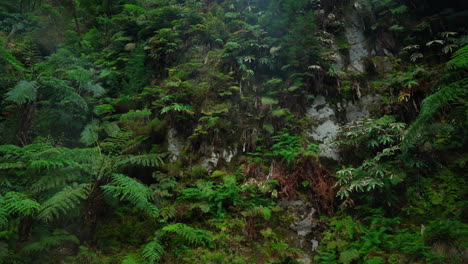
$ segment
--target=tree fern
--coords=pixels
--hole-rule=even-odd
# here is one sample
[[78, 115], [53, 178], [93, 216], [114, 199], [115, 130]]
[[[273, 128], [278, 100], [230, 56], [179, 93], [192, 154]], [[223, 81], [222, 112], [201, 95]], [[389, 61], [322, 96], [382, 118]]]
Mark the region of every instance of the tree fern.
[[204, 246], [211, 243], [212, 239], [209, 235], [209, 232], [205, 230], [194, 228], [185, 224], [179, 223], [166, 226], [162, 229], [165, 232], [175, 233], [176, 234], [192, 245], [199, 246]]
[[6, 94], [6, 100], [9, 101], [19, 104], [23, 104], [36, 100], [37, 96], [37, 82], [33, 81], [30, 81], [22, 80]]
[[160, 260], [165, 252], [164, 246], [161, 243], [158, 238], [154, 238], [152, 241], [143, 246], [142, 251], [142, 256], [151, 263], [154, 263]]
[[467, 68], [468, 66], [468, 46], [464, 46], [464, 47], [460, 49], [453, 54], [452, 59], [446, 64], [452, 69], [463, 68]]
[[61, 191], [56, 193], [50, 198], [43, 203], [41, 210], [38, 215], [38, 218], [46, 222], [50, 222], [57, 218], [62, 214], [66, 214], [71, 210], [77, 207], [81, 200], [87, 198], [89, 191], [89, 185], [85, 184], [71, 186], [67, 186]]
[[4, 204], [3, 208], [9, 215], [30, 216], [34, 215], [39, 211], [41, 207], [39, 203], [35, 201], [28, 198], [25, 194], [16, 192], [7, 192], [4, 197]]
[[114, 197], [118, 197], [122, 200], [128, 201], [144, 212], [153, 217], [159, 216], [159, 209], [151, 202], [154, 198], [153, 192], [150, 188], [134, 179], [121, 174], [113, 174], [112, 179], [112, 185], [106, 185], [102, 187], [106, 193], [111, 195]]
[[406, 147], [418, 137], [419, 133], [424, 129], [426, 125], [430, 123], [430, 119], [439, 111], [439, 109], [447, 104], [465, 96], [466, 96], [468, 85], [468, 79], [463, 79], [444, 87], [435, 93], [425, 98], [422, 103], [420, 113], [416, 121], [411, 125], [406, 134], [403, 142], [403, 146]]

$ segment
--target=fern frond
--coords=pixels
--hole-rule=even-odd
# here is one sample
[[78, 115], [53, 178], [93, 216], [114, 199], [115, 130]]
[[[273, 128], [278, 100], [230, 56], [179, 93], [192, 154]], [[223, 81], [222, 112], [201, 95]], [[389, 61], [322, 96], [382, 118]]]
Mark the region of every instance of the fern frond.
[[112, 122], [104, 122], [101, 127], [108, 135], [112, 137], [113, 136], [117, 135], [121, 130], [119, 126], [116, 123]]
[[175, 103], [172, 104], [172, 105], [165, 107], [160, 111], [160, 114], [165, 114], [169, 112], [179, 112], [186, 113], [192, 115], [194, 110], [190, 105]]
[[154, 198], [153, 192], [150, 188], [134, 179], [124, 175], [120, 174], [113, 174], [112, 179], [112, 185], [108, 185], [102, 186], [105, 192], [117, 198], [118, 196], [122, 200], [128, 201], [144, 212], [153, 217], [159, 217], [159, 209], [151, 202]]
[[450, 69], [467, 68], [468, 66], [468, 45], [458, 50], [453, 54], [452, 59], [446, 64], [448, 65]]
[[250, 210], [242, 212], [242, 215], [245, 217], [255, 217], [260, 216], [264, 218], [264, 219], [268, 221], [271, 217], [271, 210], [267, 207], [262, 206], [258, 206]]
[[425, 127], [429, 122], [432, 117], [438, 112], [440, 108], [458, 99], [459, 98], [463, 98], [467, 93], [468, 83], [468, 79], [463, 79], [463, 80], [455, 82], [441, 89], [435, 93], [425, 98], [422, 103], [420, 113], [417, 119], [409, 128], [406, 134], [403, 142], [403, 146], [406, 147], [414, 140]]
[[94, 96], [92, 97], [99, 97], [105, 94], [106, 91], [105, 90], [102, 86], [98, 84], [94, 84], [90, 82], [87, 82], [82, 85], [82, 87], [83, 89], [89, 92]]
[[121, 159], [115, 164], [119, 167], [125, 167], [129, 165], [137, 165], [147, 167], [156, 167], [160, 166], [164, 164], [164, 162], [160, 154], [142, 154], [140, 155], [129, 155], [121, 156]]
[[38, 218], [46, 222], [50, 222], [55, 219], [59, 218], [60, 214], [65, 214], [69, 211], [77, 207], [81, 200], [86, 199], [88, 195], [89, 191], [89, 185], [85, 184], [70, 186], [66, 186], [63, 190], [57, 193], [42, 204], [42, 208], [38, 214]]
[[212, 238], [209, 236], [209, 232], [205, 230], [194, 228], [185, 224], [179, 223], [175, 224], [174, 224], [166, 226], [162, 229], [164, 232], [171, 232], [176, 234], [188, 242], [189, 244], [199, 246], [197, 245], [205, 246], [208, 242], [208, 244], [212, 242]]
[[88, 146], [92, 145], [97, 142], [97, 141], [99, 138], [99, 132], [100, 128], [97, 122], [91, 122], [90, 124], [86, 125], [86, 126], [81, 134], [80, 141], [81, 142]]
[[41, 207], [39, 203], [35, 201], [28, 198], [25, 194], [16, 192], [7, 192], [4, 197], [4, 205], [3, 207], [6, 212], [11, 215], [15, 214], [21, 216], [31, 216], [40, 210]]
[[[72, 167], [65, 167], [52, 172], [47, 174], [43, 176], [30, 187], [35, 192], [39, 192], [56, 188], [61, 188], [67, 185], [67, 183], [78, 180], [81, 175], [79, 169]], [[1, 163], [0, 166], [1, 168]]]
[[6, 155], [17, 155], [21, 152], [22, 148], [14, 145], [0, 145], [0, 153], [2, 153]]
[[69, 166], [78, 167], [79, 169], [80, 165], [73, 161], [63, 158], [57, 158], [55, 159], [42, 159], [34, 160], [30, 162], [29, 167], [32, 169], [40, 170], [44, 169], [49, 170], [53, 169], [57, 169]]
[[143, 246], [142, 251], [142, 256], [151, 263], [155, 263], [161, 259], [165, 252], [164, 246], [161, 243], [158, 238], [154, 238], [152, 241]]
[[65, 96], [61, 102], [61, 105], [65, 105], [71, 103], [77, 106], [83, 110], [86, 111], [88, 110], [88, 106], [86, 102], [83, 98], [82, 96], [75, 92], [71, 92], [66, 97]]
[[13, 102], [20, 105], [23, 104], [36, 100], [37, 96], [37, 82], [33, 81], [30, 81], [22, 80], [6, 94], [6, 100], [9, 101]]
[[138, 14], [143, 14], [147, 12], [146, 9], [143, 8], [139, 6], [131, 4], [125, 4], [124, 6], [124, 10], [129, 12], [130, 13], [140, 15]]
[[12, 55], [10, 51], [6, 50], [2, 47], [0, 47], [0, 59], [1, 59], [8, 64], [12, 65], [15, 69], [21, 72], [25, 72], [27, 71], [20, 61], [19, 61]]
[[61, 230], [55, 230], [53, 234], [49, 236], [41, 237], [39, 241], [32, 242], [26, 245], [22, 248], [22, 252], [29, 254], [47, 251], [55, 247], [57, 247], [67, 243], [79, 244], [79, 240], [76, 236], [68, 234], [68, 232]]
[[170, 205], [162, 207], [160, 211], [160, 215], [166, 220], [170, 219], [175, 218], [176, 214], [177, 216], [177, 211], [175, 206], [173, 205]]
[[17, 169], [21, 169], [26, 167], [26, 165], [24, 163], [20, 162], [12, 162], [10, 163], [0, 163], [0, 170]]

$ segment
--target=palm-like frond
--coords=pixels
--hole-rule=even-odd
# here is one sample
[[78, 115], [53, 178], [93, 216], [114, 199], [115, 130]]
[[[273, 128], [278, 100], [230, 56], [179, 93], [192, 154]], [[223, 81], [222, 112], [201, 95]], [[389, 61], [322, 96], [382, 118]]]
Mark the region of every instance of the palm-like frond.
[[43, 191], [57, 188], [61, 188], [67, 185], [67, 183], [78, 180], [81, 176], [79, 169], [72, 167], [66, 167], [50, 172], [43, 176], [30, 187], [35, 192], [39, 192]]
[[154, 238], [152, 241], [143, 246], [142, 251], [142, 256], [151, 263], [155, 263], [155, 262], [160, 260], [165, 252], [164, 246], [161, 243], [158, 238]]
[[467, 68], [468, 66], [468, 45], [467, 45], [457, 51], [453, 54], [452, 59], [446, 64], [452, 69], [463, 68]]
[[120, 157], [118, 163], [117, 161], [116, 166], [121, 167], [125, 167], [131, 165], [135, 165], [147, 167], [156, 167], [160, 166], [164, 164], [164, 162], [160, 154], [143, 154], [139, 155], [125, 155]]
[[9, 101], [13, 102], [20, 105], [23, 104], [36, 100], [37, 96], [37, 82], [33, 81], [30, 81], [22, 80], [6, 94], [6, 100]]
[[27, 71], [24, 67], [21, 62], [16, 59], [9, 51], [0, 46], [0, 59], [7, 63], [8, 64], [12, 65], [15, 69], [21, 72], [23, 72]]
[[88, 146], [92, 145], [97, 142], [97, 141], [99, 138], [99, 132], [100, 128], [97, 122], [91, 122], [90, 124], [86, 125], [86, 126], [81, 134], [80, 141], [86, 145]]
[[2, 208], [10, 215], [29, 216], [33, 215], [39, 211], [41, 207], [39, 203], [35, 201], [28, 198], [25, 194], [16, 192], [7, 192], [3, 198], [4, 203]]
[[429, 122], [432, 117], [440, 110], [440, 108], [466, 95], [468, 86], [468, 79], [464, 79], [456, 82], [444, 87], [435, 93], [427, 97], [423, 100], [421, 108], [420, 113], [417, 119], [409, 128], [405, 136], [404, 143], [403, 145], [406, 146], [411, 142], [415, 141], [414, 140]]
[[199, 245], [204, 246], [207, 244], [211, 243], [212, 239], [209, 235], [209, 232], [205, 230], [194, 228], [185, 224], [180, 223], [176, 223], [171, 225], [165, 226], [162, 230], [166, 232], [170, 232], [176, 234], [185, 240], [190, 244], [195, 245]]
[[153, 192], [150, 188], [134, 179], [124, 175], [120, 174], [113, 174], [112, 179], [112, 185], [106, 185], [101, 187], [105, 190], [105, 192], [113, 196], [122, 200], [128, 201], [144, 212], [153, 217], [159, 216], [159, 209], [151, 202], [154, 198]]
[[65, 214], [69, 211], [75, 208], [79, 205], [80, 201], [84, 199], [88, 196], [89, 190], [89, 185], [85, 184], [80, 184], [82, 185], [68, 186], [64, 187], [62, 191], [56, 193], [50, 198], [42, 204], [42, 207], [38, 215], [38, 218], [46, 222], [50, 222], [58, 218], [61, 214]]

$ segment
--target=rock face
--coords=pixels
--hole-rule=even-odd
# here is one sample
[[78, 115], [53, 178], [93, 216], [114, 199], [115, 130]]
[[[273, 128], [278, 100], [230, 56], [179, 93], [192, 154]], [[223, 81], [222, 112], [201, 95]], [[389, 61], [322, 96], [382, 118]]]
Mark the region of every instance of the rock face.
[[365, 70], [365, 68], [363, 60], [370, 55], [368, 47], [364, 33], [365, 28], [362, 20], [357, 10], [355, 10], [347, 17], [345, 24], [345, 35], [349, 44], [350, 44], [349, 50], [349, 54], [350, 64], [347, 70], [351, 72], [358, 72], [363, 73]]
[[238, 153], [237, 148], [233, 147], [235, 148], [226, 148], [219, 152], [216, 152], [213, 148], [213, 151], [211, 151], [211, 157], [206, 158], [202, 161], [201, 165], [206, 169], [211, 172], [214, 168], [216, 168], [221, 159], [225, 161], [226, 162], [231, 162], [232, 160], [237, 154]]
[[[289, 229], [295, 233], [293, 239], [297, 245], [296, 246], [302, 249], [310, 256], [312, 256], [318, 247], [318, 240], [316, 240], [315, 235], [319, 232], [318, 228], [318, 221], [315, 208], [309, 203], [302, 200], [283, 200], [279, 205], [285, 209], [288, 216], [292, 217], [293, 221], [289, 226]], [[304, 258], [303, 261], [310, 260], [310, 258]]]
[[171, 155], [171, 161], [173, 161], [177, 160], [181, 152], [185, 145], [184, 139], [179, 136], [174, 128], [170, 128], [167, 134], [167, 139], [168, 151]]
[[309, 110], [307, 112], [306, 116], [313, 119], [318, 121], [319, 125], [311, 130], [306, 134], [316, 140], [321, 142], [319, 145], [320, 156], [330, 158], [334, 160], [339, 160], [339, 156], [337, 151], [333, 143], [337, 135], [339, 130], [339, 126], [336, 120], [335, 112], [329, 105], [326, 101], [325, 97], [321, 96], [317, 96]]
[[345, 102], [344, 108], [346, 115], [346, 121], [349, 122], [355, 121], [355, 120], [363, 118], [370, 116], [370, 108], [374, 105], [378, 103], [379, 103], [380, 97], [379, 95], [367, 95], [362, 97], [359, 101], [354, 103], [352, 102]]
[[[319, 156], [329, 158], [338, 161], [340, 161], [339, 152], [335, 144], [335, 141], [338, 135], [340, 128], [340, 123], [335, 115], [335, 111], [327, 102], [324, 96], [317, 96], [312, 105], [307, 112], [306, 116], [318, 122], [317, 126], [313, 127], [310, 131], [306, 132], [308, 136], [315, 140], [320, 142], [319, 147]], [[341, 123], [345, 123], [354, 121], [358, 119], [370, 116], [371, 107], [379, 102], [380, 95], [366, 95], [356, 102], [350, 102], [343, 100], [343, 102], [337, 104], [337, 110], [345, 113], [345, 120], [341, 120]]]

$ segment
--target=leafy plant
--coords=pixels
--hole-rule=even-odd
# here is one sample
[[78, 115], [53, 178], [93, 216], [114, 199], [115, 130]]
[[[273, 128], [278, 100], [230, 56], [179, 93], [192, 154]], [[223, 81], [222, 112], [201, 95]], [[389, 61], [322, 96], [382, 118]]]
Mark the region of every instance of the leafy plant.
[[152, 190], [146, 186], [127, 176], [120, 174], [113, 174], [112, 179], [112, 185], [106, 185], [102, 187], [106, 193], [114, 197], [120, 198], [120, 200], [124, 200], [128, 201], [152, 217], [159, 217], [159, 210], [152, 202], [154, 198]]

